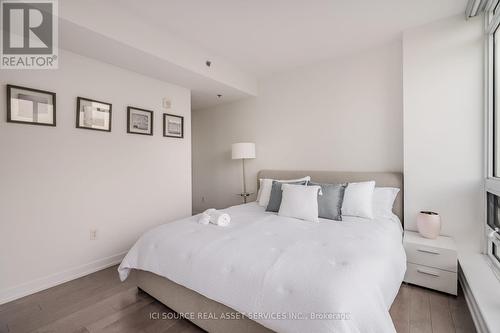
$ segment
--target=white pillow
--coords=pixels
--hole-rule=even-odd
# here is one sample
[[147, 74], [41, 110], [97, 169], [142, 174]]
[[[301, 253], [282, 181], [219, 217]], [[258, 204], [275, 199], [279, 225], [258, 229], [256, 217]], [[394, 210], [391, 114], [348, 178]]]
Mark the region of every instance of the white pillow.
[[[260, 179], [260, 187], [257, 195], [258, 199], [257, 200], [260, 206], [267, 207], [270, 198], [272, 186], [274, 179]], [[282, 183], [298, 182], [303, 181], [310, 181], [310, 176], [308, 176], [301, 178], [297, 179], [285, 180], [275, 180]]]
[[295, 218], [313, 222], [319, 222], [318, 213], [318, 203], [317, 196], [322, 187], [318, 186], [307, 186], [287, 184], [283, 184], [282, 189], [282, 200], [278, 215], [282, 216]]
[[343, 202], [341, 210], [343, 216], [353, 216], [371, 219], [374, 217], [373, 212], [373, 196], [375, 185], [375, 181], [368, 181], [370, 182], [349, 183], [345, 189]]
[[373, 195], [373, 213], [375, 217], [379, 217], [388, 218], [392, 217], [394, 215], [392, 211], [395, 200], [400, 190], [399, 188], [385, 187], [375, 187]]
[[[260, 206], [262, 206], [266, 207], [270, 197], [270, 193], [272, 188], [272, 183], [273, 179], [260, 179], [260, 185], [258, 193], [258, 198], [257, 200]], [[267, 199], [267, 204], [266, 201], [266, 197]]]
[[260, 199], [262, 190], [262, 183], [263, 179], [259, 179], [259, 187], [256, 199], [257, 204], [258, 203]]

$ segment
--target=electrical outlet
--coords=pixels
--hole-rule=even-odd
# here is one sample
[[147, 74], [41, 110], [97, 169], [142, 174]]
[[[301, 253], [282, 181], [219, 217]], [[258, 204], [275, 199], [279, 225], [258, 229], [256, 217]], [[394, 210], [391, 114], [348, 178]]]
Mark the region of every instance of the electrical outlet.
[[204, 203], [206, 200], [205, 201], [205, 196], [202, 196], [201, 201], [202, 202]]
[[90, 232], [90, 240], [97, 240], [97, 229], [91, 229]]

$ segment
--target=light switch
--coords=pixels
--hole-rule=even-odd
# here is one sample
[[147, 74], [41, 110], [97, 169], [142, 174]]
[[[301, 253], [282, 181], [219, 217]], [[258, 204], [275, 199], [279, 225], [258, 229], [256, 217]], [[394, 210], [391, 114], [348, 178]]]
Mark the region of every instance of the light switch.
[[171, 100], [165, 97], [162, 100], [162, 107], [165, 109], [170, 109], [171, 107]]

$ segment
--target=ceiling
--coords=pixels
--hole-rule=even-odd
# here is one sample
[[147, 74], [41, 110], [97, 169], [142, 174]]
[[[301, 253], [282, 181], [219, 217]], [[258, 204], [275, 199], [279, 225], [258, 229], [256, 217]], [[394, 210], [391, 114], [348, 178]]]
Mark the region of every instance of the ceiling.
[[[190, 89], [193, 109], [200, 109], [253, 96], [258, 93], [258, 80], [274, 74], [363, 50], [372, 46], [400, 38], [404, 30], [457, 14], [464, 15], [467, 0], [113, 0], [60, 0], [60, 46], [71, 51]], [[206, 60], [212, 60], [212, 67], [205, 66]]]
[[217, 54], [246, 72], [260, 78], [282, 71], [309, 64], [365, 48], [371, 45], [397, 38], [403, 30], [449, 16], [464, 13], [467, 0], [210, 0], [149, 0], [145, 1], [129, 0], [120, 0], [120, 10], [130, 11], [137, 18], [161, 30], [168, 31]]

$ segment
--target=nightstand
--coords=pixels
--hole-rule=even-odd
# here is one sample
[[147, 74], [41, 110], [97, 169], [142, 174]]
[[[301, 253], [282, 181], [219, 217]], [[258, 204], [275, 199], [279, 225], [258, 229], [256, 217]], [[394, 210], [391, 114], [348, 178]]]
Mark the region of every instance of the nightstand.
[[455, 244], [452, 238], [443, 236], [433, 239], [428, 239], [423, 237], [417, 232], [405, 231], [403, 244], [406, 252], [407, 260], [407, 270], [404, 279], [405, 282], [452, 294], [457, 296], [457, 252]]

